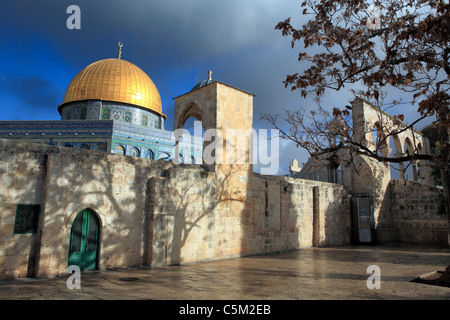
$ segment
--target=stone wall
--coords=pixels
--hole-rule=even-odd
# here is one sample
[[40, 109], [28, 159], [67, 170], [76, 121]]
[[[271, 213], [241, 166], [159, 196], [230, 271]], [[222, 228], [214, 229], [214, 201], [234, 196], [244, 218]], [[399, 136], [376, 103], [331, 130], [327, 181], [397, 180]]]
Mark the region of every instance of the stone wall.
[[[225, 181], [218, 181], [215, 173], [203, 171], [199, 168], [182, 170], [170, 168], [167, 177], [156, 177], [151, 179], [150, 185], [152, 189], [151, 205], [152, 237], [152, 265], [175, 264], [283, 251], [312, 246], [314, 235], [318, 238], [317, 246], [340, 245], [350, 242], [350, 212], [348, 192], [343, 186], [291, 178], [253, 175], [249, 180], [245, 195], [239, 193], [239, 197], [234, 197], [219, 187]], [[317, 198], [313, 197], [313, 187], [318, 189]], [[318, 227], [314, 233], [314, 221]]]
[[379, 242], [403, 242], [417, 244], [427, 244], [448, 245], [447, 237], [448, 223], [446, 215], [438, 215], [439, 195], [442, 191], [441, 189], [428, 185], [408, 180], [391, 180], [388, 187], [383, 205], [382, 215], [379, 218], [379, 228], [377, 231], [377, 238]]
[[[100, 222], [98, 266], [100, 270], [131, 266], [176, 264], [282, 251], [315, 245], [323, 246], [344, 244], [350, 242], [350, 216], [348, 194], [343, 186], [292, 178], [267, 176], [220, 171], [220, 175], [195, 165], [176, 165], [171, 162], [144, 159], [99, 152], [0, 139], [0, 201], [3, 209], [0, 213], [0, 278], [35, 276], [42, 277], [66, 275], [71, 227], [76, 215], [87, 207], [95, 212]], [[37, 234], [13, 234], [17, 204], [40, 204], [41, 210]]]
[[[21, 277], [32, 275], [43, 277], [64, 274], [67, 268], [67, 263], [71, 225], [77, 214], [87, 208], [92, 209], [98, 216], [101, 225], [99, 265], [100, 269], [137, 265], [141, 265], [146, 245], [143, 243], [146, 231], [143, 227], [147, 192], [146, 188], [149, 177], [162, 175], [173, 163], [116, 155], [107, 153], [7, 140], [0, 140], [0, 178], [2, 182], [0, 188], [2, 211], [0, 215], [1, 244], [0, 251], [0, 277]], [[37, 234], [14, 234], [14, 223], [18, 204], [39, 204], [41, 209]]]
[[0, 201], [1, 205], [0, 216], [0, 278], [11, 277], [24, 277], [33, 275], [31, 271], [35, 262], [37, 251], [37, 234], [14, 234], [14, 230], [17, 207], [17, 204], [43, 204], [46, 160], [46, 154], [42, 152], [43, 146], [39, 144], [30, 144], [18, 143], [7, 140], [0, 139]]
[[[0, 139], [0, 202], [3, 209], [0, 213], [0, 278], [23, 277], [52, 277], [66, 274], [71, 226], [78, 213], [87, 208], [93, 210], [99, 218], [100, 228], [98, 266], [100, 270], [123, 267], [147, 265], [154, 266], [194, 262], [276, 252], [313, 246], [343, 245], [351, 242], [350, 193], [344, 186], [328, 183], [286, 177], [246, 174], [231, 165], [227, 174], [224, 167], [216, 173], [197, 165], [176, 165], [171, 162], [144, 159], [99, 152], [5, 140]], [[391, 181], [385, 193], [377, 220], [377, 238], [379, 242], [396, 241], [415, 243], [446, 244], [447, 226], [446, 217], [436, 215], [439, 189], [410, 181]], [[37, 204], [41, 206], [40, 218], [37, 233], [14, 234], [17, 204]]]

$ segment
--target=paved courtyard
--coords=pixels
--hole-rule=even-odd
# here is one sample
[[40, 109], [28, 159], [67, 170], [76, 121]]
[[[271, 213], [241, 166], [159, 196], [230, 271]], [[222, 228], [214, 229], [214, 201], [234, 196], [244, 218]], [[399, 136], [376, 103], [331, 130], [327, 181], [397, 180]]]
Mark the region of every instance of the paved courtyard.
[[[443, 271], [450, 262], [450, 248], [397, 245], [381, 245], [379, 246], [350, 246], [319, 248], [308, 248], [275, 254], [206, 262], [194, 264], [159, 268], [132, 268], [116, 270], [86, 272], [81, 274], [81, 289], [67, 289], [66, 277], [53, 279], [24, 279], [0, 281], [0, 300], [45, 299], [49, 300], [60, 299], [70, 300], [77, 299], [119, 299], [123, 300], [136, 299], [189, 300], [285, 300], [300, 299], [304, 300], [339, 299], [351, 300], [374, 299], [450, 299], [450, 288], [409, 282], [419, 276], [436, 271]], [[366, 272], [370, 265], [376, 265], [380, 268], [381, 278], [381, 288], [369, 290], [367, 286], [367, 278], [372, 275]]]

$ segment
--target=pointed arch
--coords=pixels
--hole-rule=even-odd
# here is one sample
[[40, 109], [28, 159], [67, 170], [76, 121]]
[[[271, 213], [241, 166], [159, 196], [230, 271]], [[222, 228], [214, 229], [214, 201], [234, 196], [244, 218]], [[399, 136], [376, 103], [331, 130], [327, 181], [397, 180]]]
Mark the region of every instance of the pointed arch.
[[73, 210], [71, 212], [66, 218], [64, 223], [65, 227], [70, 229], [74, 220], [78, 214], [79, 213], [84, 210], [87, 209], [91, 210], [94, 214], [95, 213], [99, 221], [99, 225], [101, 229], [104, 226], [106, 219], [104, 215], [97, 210], [95, 209], [95, 205], [91, 204], [82, 204], [78, 206]]
[[[417, 162], [418, 161], [413, 160], [410, 164], [406, 165], [405, 166], [406, 169], [405, 173], [408, 180], [417, 181], [418, 181]], [[416, 151], [411, 141], [410, 137], [406, 137], [404, 141], [404, 150], [407, 155], [413, 155]]]
[[100, 239], [101, 233], [101, 220], [98, 214], [93, 209], [86, 208], [78, 212], [75, 217], [71, 220], [72, 224], [70, 228], [68, 248], [68, 255], [67, 265], [70, 266], [75, 265], [79, 267], [81, 271], [88, 270], [95, 270], [99, 269]]
[[202, 112], [198, 105], [192, 102], [192, 103], [187, 104], [181, 112], [175, 127], [175, 129], [183, 128], [183, 127], [185, 123], [188, 118], [193, 117], [200, 121], [203, 121], [204, 117]]

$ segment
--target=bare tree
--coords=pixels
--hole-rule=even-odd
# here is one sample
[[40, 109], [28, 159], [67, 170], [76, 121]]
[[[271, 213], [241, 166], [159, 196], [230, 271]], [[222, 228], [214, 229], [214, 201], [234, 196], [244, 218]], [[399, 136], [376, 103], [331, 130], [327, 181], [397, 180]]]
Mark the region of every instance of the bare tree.
[[[329, 112], [319, 105], [319, 114], [307, 114], [303, 111], [285, 111], [283, 118], [290, 128], [278, 124], [278, 115], [266, 114], [261, 117], [279, 129], [283, 138], [291, 140], [314, 156], [323, 154], [336, 155], [336, 151], [346, 147], [351, 154], [362, 154], [384, 162], [400, 162], [416, 160], [430, 160], [439, 168], [444, 193], [445, 207], [450, 222], [449, 130], [450, 126], [449, 109], [450, 49], [449, 45], [450, 25], [449, 4], [445, 1], [407, 0], [389, 0], [368, 2], [364, 0], [306, 0], [301, 5], [303, 15], [311, 16], [310, 20], [298, 29], [291, 24], [290, 18], [278, 23], [275, 29], [281, 30], [283, 36], [290, 36], [292, 48], [300, 41], [304, 44], [297, 58], [303, 71], [286, 76], [285, 86], [298, 91], [303, 98], [312, 93], [318, 102], [326, 90], [342, 91], [346, 85], [361, 84], [365, 89], [357, 95], [381, 107], [383, 103], [383, 91], [393, 87], [399, 89], [411, 97], [411, 103], [405, 105], [405, 111], [415, 106], [420, 115], [416, 121], [377, 138], [375, 148], [368, 148], [355, 139], [349, 120], [350, 111], [345, 108], [335, 108]], [[411, 128], [426, 117], [433, 117], [433, 123], [438, 133], [440, 153], [428, 155], [420, 154], [416, 151], [406, 156], [398, 158], [386, 156], [379, 152], [390, 136]], [[396, 115], [397, 120], [403, 120], [403, 115]]]

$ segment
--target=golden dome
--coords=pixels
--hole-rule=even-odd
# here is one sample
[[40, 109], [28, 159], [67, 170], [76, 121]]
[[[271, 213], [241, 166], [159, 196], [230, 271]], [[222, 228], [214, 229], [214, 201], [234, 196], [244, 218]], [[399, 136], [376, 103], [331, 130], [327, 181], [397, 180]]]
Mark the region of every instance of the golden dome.
[[61, 113], [63, 105], [70, 102], [86, 100], [99, 100], [119, 102], [135, 105], [147, 109], [151, 110], [165, 117], [162, 113], [162, 105], [160, 95], [155, 85], [145, 72], [135, 65], [125, 60], [112, 58], [98, 61], [89, 65], [76, 75], [70, 83], [66, 91], [64, 100], [57, 109]]

